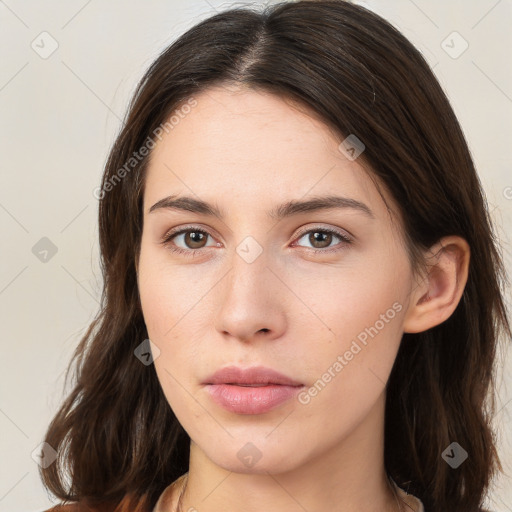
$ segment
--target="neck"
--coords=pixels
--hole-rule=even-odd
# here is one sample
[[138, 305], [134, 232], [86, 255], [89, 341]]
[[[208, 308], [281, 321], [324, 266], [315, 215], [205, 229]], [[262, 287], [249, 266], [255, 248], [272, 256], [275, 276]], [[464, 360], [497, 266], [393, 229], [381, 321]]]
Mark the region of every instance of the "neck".
[[383, 423], [385, 399], [384, 393], [375, 406], [359, 425], [326, 452], [315, 454], [303, 454], [304, 462], [282, 471], [272, 471], [271, 467], [258, 463], [251, 469], [241, 473], [239, 463], [222, 460], [222, 466], [213, 462], [216, 447], [212, 446], [208, 456], [197, 444], [191, 442], [189, 470], [181, 505], [181, 511], [226, 512], [241, 510], [248, 512], [286, 512], [326, 510], [349, 512], [398, 512], [402, 510], [389, 484], [384, 467], [384, 427]]

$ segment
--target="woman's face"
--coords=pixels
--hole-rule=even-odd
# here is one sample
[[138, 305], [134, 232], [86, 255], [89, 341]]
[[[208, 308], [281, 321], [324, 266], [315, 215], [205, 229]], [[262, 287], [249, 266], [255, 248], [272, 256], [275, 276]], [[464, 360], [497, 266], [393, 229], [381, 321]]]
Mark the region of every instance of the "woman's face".
[[[144, 225], [137, 273], [142, 309], [150, 340], [155, 345], [155, 369], [170, 407], [201, 452], [214, 464], [235, 472], [285, 472], [326, 454], [337, 455], [350, 439], [354, 448], [374, 437], [380, 439], [384, 416], [385, 387], [398, 349], [414, 281], [405, 246], [377, 189], [356, 158], [360, 147], [346, 153], [339, 149], [340, 142], [326, 126], [273, 95], [247, 90], [216, 87], [199, 94], [177, 113], [152, 152], [144, 193]], [[281, 373], [303, 387], [272, 386], [248, 387], [206, 384], [214, 372], [230, 365], [244, 369], [261, 365]], [[183, 202], [174, 206], [160, 201], [171, 196]], [[222, 395], [232, 405], [223, 405], [212, 396]], [[217, 216], [198, 203], [207, 203]], [[293, 205], [318, 200], [301, 208]]]

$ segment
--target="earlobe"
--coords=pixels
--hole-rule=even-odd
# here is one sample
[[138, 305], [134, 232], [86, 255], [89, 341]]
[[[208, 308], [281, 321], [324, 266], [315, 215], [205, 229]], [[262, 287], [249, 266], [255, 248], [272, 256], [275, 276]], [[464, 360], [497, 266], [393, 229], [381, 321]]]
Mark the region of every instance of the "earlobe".
[[470, 256], [470, 248], [465, 239], [457, 236], [449, 236], [443, 238], [431, 248], [426, 255], [427, 273], [412, 292], [410, 304], [405, 316], [403, 328], [405, 333], [415, 333], [422, 332], [442, 323], [451, 316], [460, 301], [467, 281]]

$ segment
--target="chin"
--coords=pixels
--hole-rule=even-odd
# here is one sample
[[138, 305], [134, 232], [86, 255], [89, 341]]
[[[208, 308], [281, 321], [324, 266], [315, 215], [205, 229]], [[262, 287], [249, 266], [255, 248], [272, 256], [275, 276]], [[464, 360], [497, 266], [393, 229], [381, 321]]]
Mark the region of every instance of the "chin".
[[[288, 448], [281, 443], [278, 447], [264, 439], [268, 432], [260, 438], [251, 435], [252, 440], [242, 441], [232, 439], [228, 444], [224, 445], [218, 442], [217, 448], [213, 450], [211, 445], [205, 452], [206, 456], [214, 463], [227, 471], [243, 474], [276, 474], [290, 471], [300, 465], [300, 461], [296, 458], [297, 450], [291, 443]], [[249, 439], [248, 435], [245, 439]]]

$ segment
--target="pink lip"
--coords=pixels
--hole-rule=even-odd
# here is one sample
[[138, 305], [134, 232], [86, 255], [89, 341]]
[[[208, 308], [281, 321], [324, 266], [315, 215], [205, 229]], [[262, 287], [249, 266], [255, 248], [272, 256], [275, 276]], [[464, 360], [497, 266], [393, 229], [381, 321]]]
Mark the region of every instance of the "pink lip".
[[241, 414], [261, 414], [271, 410], [292, 398], [304, 385], [272, 369], [260, 366], [246, 369], [230, 366], [217, 371], [203, 383], [213, 400], [218, 404], [229, 411]]
[[228, 366], [217, 371], [203, 382], [203, 384], [242, 384], [246, 385], [257, 384], [261, 385], [272, 384], [278, 384], [288, 386], [302, 386], [303, 384], [267, 367], [259, 366], [244, 369], [234, 366]]
[[273, 384], [257, 387], [247, 387], [229, 384], [210, 384], [205, 386], [213, 400], [218, 404], [229, 411], [241, 414], [261, 414], [269, 411], [273, 409], [292, 398], [304, 386], [292, 386]]

